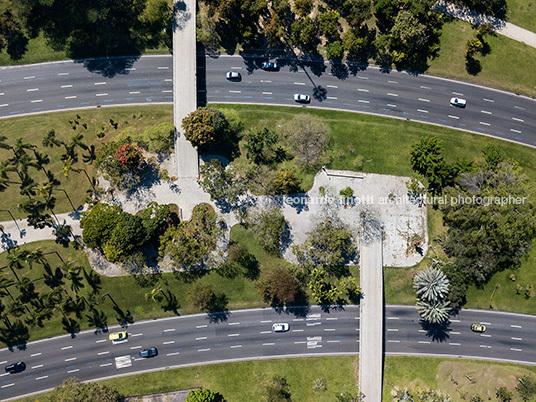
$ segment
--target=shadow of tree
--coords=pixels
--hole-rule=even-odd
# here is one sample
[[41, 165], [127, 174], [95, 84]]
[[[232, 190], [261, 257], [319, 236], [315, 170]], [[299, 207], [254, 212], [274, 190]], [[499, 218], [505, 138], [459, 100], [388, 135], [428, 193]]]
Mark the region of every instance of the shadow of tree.
[[105, 313], [96, 309], [93, 306], [90, 311], [91, 311], [91, 315], [86, 315], [88, 322], [91, 327], [95, 327], [95, 333], [107, 332], [108, 328], [107, 323], [107, 317]]
[[162, 307], [164, 311], [172, 311], [176, 315], [180, 315], [178, 311], [178, 309], [180, 306], [176, 296], [168, 290], [164, 293], [165, 303], [163, 303]]
[[63, 328], [66, 332], [71, 334], [71, 338], [75, 338], [76, 334], [80, 332], [80, 327], [79, 322], [75, 320], [70, 318], [63, 317], [62, 320]]
[[207, 312], [210, 322], [222, 322], [227, 320], [231, 313], [228, 309], [228, 297], [223, 293], [215, 294], [211, 302], [207, 308], [208, 312]]
[[426, 336], [431, 337], [434, 342], [446, 342], [450, 338], [449, 333], [452, 330], [448, 327], [450, 326], [450, 321], [446, 321], [445, 323], [439, 324], [432, 324], [427, 322], [423, 320], [420, 320], [421, 327], [426, 331]]
[[141, 56], [118, 56], [114, 57], [109, 57], [85, 59], [78, 59], [74, 62], [81, 64], [89, 71], [100, 75], [107, 78], [112, 78], [119, 74], [123, 74], [124, 75], [129, 74], [130, 70], [129, 70], [140, 57]]
[[0, 341], [4, 342], [8, 346], [9, 350], [12, 350], [15, 345], [19, 350], [26, 350], [26, 344], [30, 337], [28, 327], [23, 324], [19, 319], [13, 323], [12, 323], [4, 319], [4, 323], [7, 327], [0, 327]]
[[123, 311], [119, 306], [114, 304], [113, 308], [114, 310], [118, 315], [116, 319], [120, 325], [124, 328], [128, 327], [128, 324], [133, 324], [134, 320], [131, 314], [130, 310]]

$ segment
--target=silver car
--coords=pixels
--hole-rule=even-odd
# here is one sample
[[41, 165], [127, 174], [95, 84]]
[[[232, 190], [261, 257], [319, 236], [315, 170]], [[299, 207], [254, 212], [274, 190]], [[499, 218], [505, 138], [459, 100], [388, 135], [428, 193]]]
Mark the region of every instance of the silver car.
[[294, 94], [294, 100], [299, 103], [310, 103], [310, 96], [305, 94]]
[[273, 332], [287, 332], [289, 329], [289, 324], [287, 323], [276, 323], [272, 325], [272, 328]]
[[450, 99], [450, 103], [451, 105], [456, 107], [465, 108], [466, 106], [467, 101], [466, 100], [461, 98], [454, 97]]
[[226, 74], [226, 78], [227, 80], [236, 81], [240, 81], [241, 79], [241, 74], [238, 72], [232, 71], [228, 71]]

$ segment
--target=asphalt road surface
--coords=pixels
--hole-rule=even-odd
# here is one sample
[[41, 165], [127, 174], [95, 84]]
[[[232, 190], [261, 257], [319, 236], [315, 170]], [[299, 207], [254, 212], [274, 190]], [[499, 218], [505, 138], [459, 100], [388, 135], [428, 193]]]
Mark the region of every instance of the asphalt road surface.
[[[293, 99], [294, 93], [310, 94], [312, 101], [307, 107], [319, 107], [378, 114], [450, 127], [488, 135], [536, 147], [536, 100], [515, 94], [456, 81], [423, 75], [414, 75], [394, 70], [386, 72], [372, 66], [356, 71], [334, 70], [328, 64], [318, 63], [308, 66], [301, 66], [281, 60], [282, 68], [277, 72], [267, 72], [260, 69], [262, 60], [237, 56], [223, 56], [214, 58], [208, 57], [198, 59], [198, 87], [200, 100], [206, 96], [207, 102], [258, 103], [298, 106]], [[165, 56], [145, 56], [138, 59], [115, 59], [111, 61], [59, 62], [0, 68], [0, 118], [30, 113], [91, 107], [131, 104], [172, 103], [172, 57]], [[463, 109], [449, 106], [450, 97], [460, 97], [467, 100], [467, 107]], [[242, 74], [242, 82], [232, 82], [225, 79], [226, 71], [236, 71]]]
[[[54, 387], [72, 375], [84, 380], [90, 380], [174, 367], [248, 359], [257, 359], [277, 357], [357, 354], [359, 350], [359, 306], [347, 306], [342, 309], [332, 309], [326, 312], [317, 307], [280, 312], [270, 309], [256, 309], [235, 311], [210, 317], [205, 314], [148, 321], [131, 324], [127, 329], [129, 336], [125, 342], [113, 345], [108, 339], [108, 333], [86, 331], [73, 338], [67, 335], [29, 343], [23, 347], [0, 350], [0, 365], [21, 361], [26, 362], [27, 370], [16, 374], [0, 374], [0, 396], [2, 400], [46, 390]], [[419, 322], [418, 315], [413, 306], [386, 306], [384, 332], [385, 352], [389, 354], [446, 356], [509, 361], [536, 365], [536, 317], [516, 314], [466, 310], [453, 317], [448, 325], [442, 330], [424, 328]], [[157, 346], [160, 355], [144, 360], [138, 356], [139, 349]], [[287, 333], [273, 333], [270, 326], [278, 321], [291, 324]], [[487, 325], [487, 331], [482, 334], [473, 333], [469, 327], [474, 321]], [[118, 331], [119, 327], [110, 327], [109, 332]]]

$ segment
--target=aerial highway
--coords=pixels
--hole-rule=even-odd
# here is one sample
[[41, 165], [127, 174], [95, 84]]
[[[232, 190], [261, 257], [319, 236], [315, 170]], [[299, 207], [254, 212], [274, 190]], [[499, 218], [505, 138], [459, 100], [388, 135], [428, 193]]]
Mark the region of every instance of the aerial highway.
[[[316, 63], [311, 66], [301, 65], [294, 60], [279, 60], [282, 69], [275, 72], [263, 71], [260, 67], [263, 60], [250, 57], [232, 56], [199, 57], [198, 80], [199, 98], [212, 103], [248, 103], [298, 106], [293, 99], [294, 93], [311, 95], [311, 103], [303, 107], [318, 107], [382, 115], [444, 126], [492, 136], [536, 147], [536, 100], [528, 97], [462, 82], [425, 75], [415, 75], [394, 70], [386, 71], [373, 66], [346, 72], [331, 68], [328, 63]], [[135, 104], [171, 103], [173, 99], [172, 84], [172, 59], [170, 55], [138, 57], [125, 63], [116, 63], [98, 62], [88, 63], [68, 61], [4, 67], [0, 67], [0, 119], [24, 114], [92, 107]], [[458, 108], [448, 105], [451, 97], [467, 99], [467, 108]], [[224, 74], [228, 71], [239, 72], [243, 79], [239, 82], [227, 81]]]
[[[315, 307], [290, 309], [283, 312], [271, 308], [243, 310], [211, 315], [203, 314], [168, 318], [134, 323], [124, 329], [112, 326], [105, 332], [85, 331], [73, 337], [66, 335], [33, 342], [13, 348], [0, 350], [0, 365], [21, 361], [26, 363], [26, 371], [14, 374], [0, 374], [0, 398], [4, 400], [53, 388], [72, 375], [84, 380], [92, 380], [174, 367], [250, 359], [348, 354], [357, 354], [359, 350], [359, 306], [325, 309]], [[516, 314], [471, 310], [464, 310], [452, 316], [448, 325], [441, 329], [430, 329], [422, 326], [414, 306], [386, 306], [384, 343], [386, 354], [445, 356], [517, 362], [525, 364], [536, 364], [536, 317]], [[128, 339], [115, 345], [108, 339], [109, 331], [128, 331]], [[138, 356], [139, 350], [155, 346], [159, 352], [158, 356], [144, 359]], [[289, 323], [289, 332], [277, 333], [272, 331], [272, 323]], [[471, 332], [470, 325], [475, 322], [483, 323], [488, 329], [482, 334]]]

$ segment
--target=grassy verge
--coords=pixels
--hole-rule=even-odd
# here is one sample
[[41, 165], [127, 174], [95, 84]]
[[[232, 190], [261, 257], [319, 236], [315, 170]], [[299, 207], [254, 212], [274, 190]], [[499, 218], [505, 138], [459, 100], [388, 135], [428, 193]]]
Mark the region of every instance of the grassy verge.
[[431, 61], [428, 73], [497, 88], [512, 92], [522, 93], [536, 98], [536, 49], [500, 35], [485, 38], [490, 46], [492, 52], [485, 56], [477, 56], [481, 63], [482, 71], [476, 76], [468, 74], [465, 67], [465, 49], [467, 41], [475, 37], [475, 33], [470, 24], [460, 21], [456, 21], [443, 25], [439, 56]]
[[532, 0], [507, 0], [507, 21], [536, 33], [536, 2]]
[[[281, 359], [259, 360], [173, 369], [150, 373], [123, 377], [102, 381], [106, 385], [117, 390], [125, 396], [136, 396], [199, 387], [203, 387], [222, 394], [228, 402], [241, 401], [261, 401], [265, 395], [264, 383], [275, 375], [282, 376], [287, 380], [292, 399], [296, 401], [335, 401], [338, 394], [345, 393], [356, 394], [358, 385], [358, 356], [338, 356], [336, 357], [312, 357], [296, 359]], [[495, 389], [504, 386], [518, 396], [514, 390], [517, 383], [516, 377], [536, 373], [535, 367], [503, 363], [424, 357], [400, 357], [386, 356], [384, 366], [383, 401], [391, 400], [392, 384], [408, 387], [412, 391], [419, 387], [428, 387], [446, 392], [455, 400], [468, 399], [477, 393], [486, 400], [495, 400]], [[324, 380], [325, 390], [313, 390], [314, 381], [320, 378]], [[34, 396], [20, 401], [35, 401]], [[477, 381], [471, 383], [465, 375]], [[459, 384], [453, 383], [452, 378]]]
[[[0, 136], [7, 137], [6, 143], [13, 145], [18, 138], [26, 142], [36, 145], [39, 152], [49, 155], [51, 162], [46, 166], [46, 170], [51, 170], [61, 182], [61, 186], [68, 194], [75, 208], [83, 204], [87, 195], [85, 191], [91, 188], [86, 176], [82, 173], [71, 172], [68, 177], [65, 177], [60, 156], [64, 151], [63, 147], [47, 148], [42, 147], [41, 141], [49, 130], [54, 129], [58, 139], [68, 142], [74, 134], [83, 134], [83, 141], [88, 145], [94, 144], [98, 149], [104, 142], [111, 140], [120, 132], [129, 127], [139, 132], [150, 126], [166, 121], [173, 121], [171, 106], [146, 106], [142, 108], [134, 107], [104, 108], [83, 110], [72, 112], [51, 113], [12, 118], [3, 120], [0, 126]], [[19, 195], [19, 186], [13, 183], [2, 195], [2, 210], [9, 210], [17, 219], [24, 216], [17, 210], [17, 204], [24, 198]], [[59, 191], [54, 194], [57, 199], [55, 213], [72, 211], [72, 207], [65, 193]], [[86, 169], [90, 177], [96, 173], [92, 165], [82, 163], [82, 157], [75, 167]], [[39, 183], [45, 183], [44, 172], [30, 169], [33, 178]], [[11, 150], [0, 149], [0, 160], [13, 157]], [[0, 211], [0, 221], [10, 220], [10, 215], [5, 211]], [[73, 130], [72, 125], [68, 122], [78, 120], [77, 130]], [[11, 174], [12, 181], [18, 182], [16, 174]], [[100, 139], [96, 135], [101, 132], [105, 133], [104, 137]], [[117, 123], [117, 129], [110, 123], [110, 119]], [[84, 122], [88, 128], [83, 127]]]

